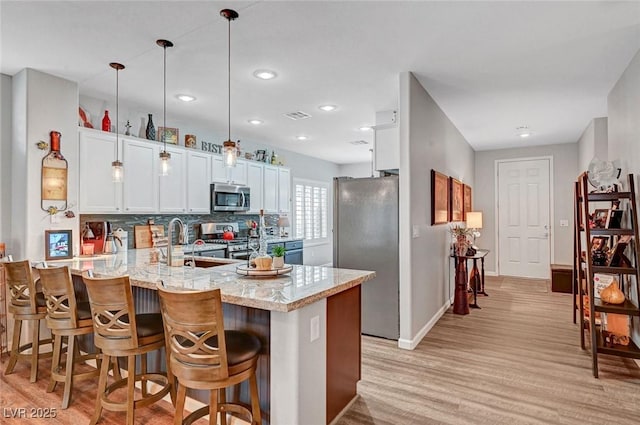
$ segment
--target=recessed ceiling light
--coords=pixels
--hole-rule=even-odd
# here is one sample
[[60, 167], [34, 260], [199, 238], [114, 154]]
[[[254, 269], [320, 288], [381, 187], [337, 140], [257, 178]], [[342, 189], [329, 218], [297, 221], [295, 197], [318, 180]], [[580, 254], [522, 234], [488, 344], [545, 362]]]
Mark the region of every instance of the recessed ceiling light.
[[254, 71], [253, 75], [257, 78], [265, 80], [275, 79], [277, 75], [275, 71], [274, 71], [262, 69]]
[[334, 105], [332, 105], [326, 104], [328, 105], [323, 105], [319, 106], [319, 110], [320, 109], [324, 111], [329, 112], [333, 111], [338, 108]]
[[249, 123], [255, 125], [259, 125], [263, 123], [263, 121], [258, 119], [252, 119], [248, 120]]
[[369, 131], [373, 129], [371, 126], [363, 126], [358, 129], [361, 131]]
[[521, 126], [516, 128], [517, 132], [517, 135], [522, 138], [526, 138], [530, 137], [533, 133], [529, 127], [527, 126]]
[[178, 94], [176, 97], [180, 100], [184, 102], [191, 102], [197, 99], [196, 98], [196, 97], [190, 95], [184, 94]]
[[308, 138], [307, 136], [301, 135], [299, 136], [297, 136], [296, 139], [302, 141], [307, 140]]

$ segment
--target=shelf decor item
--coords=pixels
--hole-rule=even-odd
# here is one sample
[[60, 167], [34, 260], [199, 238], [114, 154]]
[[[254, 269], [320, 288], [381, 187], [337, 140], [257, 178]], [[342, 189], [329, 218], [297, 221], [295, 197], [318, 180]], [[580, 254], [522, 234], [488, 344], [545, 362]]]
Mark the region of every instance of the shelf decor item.
[[466, 256], [468, 249], [472, 246], [469, 240], [469, 236], [472, 236], [473, 232], [472, 229], [466, 228], [456, 225], [449, 229], [454, 239], [455, 253], [456, 256]]
[[447, 176], [432, 169], [431, 172], [431, 225], [447, 223], [449, 218], [448, 215], [449, 201], [448, 178]]
[[156, 132], [155, 127], [153, 121], [152, 114], [148, 114], [148, 118], [145, 135], [146, 139], [151, 140], [156, 140]]
[[[111, 68], [115, 69], [116, 73], [116, 157], [112, 164], [112, 181], [115, 183], [122, 183], [123, 179], [123, 163], [119, 159], [119, 90], [119, 71], [125, 68], [122, 64], [113, 62], [109, 64]], [[129, 122], [127, 120], [127, 126], [129, 126]], [[127, 130], [128, 133], [128, 127]]]
[[51, 260], [70, 259], [73, 257], [72, 246], [72, 230], [45, 230], [45, 260]]
[[179, 132], [178, 128], [167, 128], [162, 126], [158, 128], [158, 137], [159, 141], [163, 141], [167, 143], [177, 145], [179, 138]]
[[[56, 131], [50, 131], [50, 151], [42, 160], [41, 195], [41, 209], [48, 212], [50, 214], [66, 210], [67, 208], [67, 191], [68, 163], [60, 151], [61, 139], [61, 133]], [[63, 205], [52, 206], [44, 207], [44, 201], [56, 201], [63, 202]]]
[[108, 110], [105, 110], [105, 112], [101, 125], [102, 131], [110, 132], [111, 130], [111, 123]]
[[285, 250], [284, 246], [278, 245], [272, 249], [273, 261], [273, 268], [280, 268], [284, 267], [284, 258]]
[[186, 134], [184, 144], [185, 142], [185, 147], [190, 148], [195, 148], [197, 147], [196, 136], [191, 134]]
[[605, 302], [611, 304], [623, 304], [625, 300], [624, 293], [620, 290], [618, 281], [614, 280], [609, 286], [600, 292], [600, 298]]

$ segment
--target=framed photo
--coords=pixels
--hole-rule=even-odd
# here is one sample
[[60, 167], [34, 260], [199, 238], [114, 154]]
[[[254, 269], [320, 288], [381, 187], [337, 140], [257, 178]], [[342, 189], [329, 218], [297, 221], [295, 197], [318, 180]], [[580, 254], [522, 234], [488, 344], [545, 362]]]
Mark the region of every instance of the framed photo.
[[259, 162], [265, 162], [266, 158], [266, 150], [257, 150], [255, 160]]
[[594, 236], [591, 240], [591, 250], [594, 251], [600, 251], [607, 252], [609, 247], [609, 236]]
[[73, 257], [72, 246], [72, 230], [45, 230], [45, 260], [71, 259]]
[[458, 180], [452, 177], [449, 178], [450, 186], [450, 190], [451, 194], [450, 196], [449, 221], [455, 222], [464, 221], [463, 210], [464, 197], [463, 184]]
[[472, 208], [472, 188], [464, 183], [463, 188], [463, 217], [466, 218], [466, 213], [469, 212], [473, 211]]
[[624, 251], [631, 240], [631, 236], [625, 235], [620, 237], [614, 245], [609, 252], [608, 262], [607, 266], [612, 267], [631, 267], [631, 263], [629, 259], [624, 255]]
[[593, 219], [594, 228], [605, 228], [609, 213], [609, 209], [596, 209], [593, 214]]
[[176, 128], [158, 127], [158, 141], [163, 142], [163, 134], [166, 139], [166, 143], [177, 145], [179, 138], [179, 130]]
[[621, 228], [622, 220], [623, 215], [624, 211], [620, 209], [611, 209], [609, 211], [605, 225], [605, 228], [610, 229], [617, 229]]
[[431, 225], [440, 224], [444, 224], [448, 222], [449, 195], [448, 180], [448, 176], [440, 173], [432, 169], [431, 172]]

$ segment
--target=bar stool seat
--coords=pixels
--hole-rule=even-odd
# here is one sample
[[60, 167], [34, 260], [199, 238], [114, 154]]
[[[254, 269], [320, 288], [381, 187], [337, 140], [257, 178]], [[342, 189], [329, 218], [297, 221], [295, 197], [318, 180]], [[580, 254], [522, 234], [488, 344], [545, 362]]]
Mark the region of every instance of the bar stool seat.
[[[94, 353], [82, 356], [77, 344], [77, 338], [83, 335], [92, 334], [93, 328], [89, 302], [77, 302], [71, 274], [67, 266], [56, 268], [43, 268], [37, 269], [39, 274], [47, 307], [47, 324], [54, 338], [54, 347], [50, 381], [47, 392], [53, 392], [58, 382], [64, 383], [62, 402], [62, 409], [68, 408], [71, 398], [72, 388], [74, 383], [81, 380], [92, 379], [99, 375], [100, 353]], [[76, 369], [76, 365], [84, 363], [88, 360], [96, 360], [98, 367], [81, 373]], [[66, 361], [62, 362], [63, 343], [65, 338], [67, 342], [66, 353]]]
[[[10, 358], [4, 373], [7, 375], [12, 373], [18, 360], [26, 360], [31, 363], [30, 382], [34, 383], [37, 379], [39, 359], [52, 357], [52, 352], [40, 353], [40, 346], [47, 344], [52, 344], [52, 339], [40, 339], [40, 321], [45, 320], [47, 311], [45, 298], [43, 292], [37, 292], [29, 261], [23, 261], [2, 263], [6, 273], [10, 296], [8, 311], [13, 314], [14, 326]], [[32, 327], [31, 342], [20, 346], [20, 341], [22, 329], [22, 325], [25, 321], [31, 323]], [[31, 348], [30, 354], [25, 352]]]
[[[126, 412], [126, 424], [133, 425], [134, 421], [135, 409], [157, 402], [170, 392], [171, 386], [166, 374], [161, 372], [147, 373], [147, 363], [146, 354], [164, 347], [165, 339], [161, 313], [136, 314], [134, 306], [131, 288], [128, 276], [109, 278], [94, 278], [85, 273], [83, 277], [89, 297], [95, 345], [102, 350], [103, 355], [98, 386], [95, 412], [89, 424], [94, 425], [99, 421], [103, 409]], [[109, 359], [126, 356], [128, 376], [108, 385]], [[126, 400], [121, 402], [112, 400], [111, 394], [126, 386]], [[147, 383], [151, 380], [160, 384], [161, 388], [153, 394], [148, 393]], [[135, 400], [135, 381], [141, 381], [142, 397]], [[136, 354], [141, 356], [141, 373], [136, 375]]]
[[[168, 369], [170, 380], [177, 379], [176, 411], [174, 419], [174, 425], [186, 425], [208, 414], [210, 424], [216, 424], [219, 411], [222, 423], [226, 425], [226, 413], [230, 412], [239, 414], [249, 419], [252, 425], [261, 424], [261, 418], [256, 373], [257, 363], [262, 346], [259, 339], [254, 335], [244, 332], [224, 329], [220, 290], [184, 292], [169, 291], [159, 286], [158, 290], [165, 329]], [[183, 419], [185, 401], [187, 388], [206, 390], [210, 390], [210, 404], [195, 411]], [[227, 403], [225, 389], [249, 380], [250, 409], [242, 403]]]

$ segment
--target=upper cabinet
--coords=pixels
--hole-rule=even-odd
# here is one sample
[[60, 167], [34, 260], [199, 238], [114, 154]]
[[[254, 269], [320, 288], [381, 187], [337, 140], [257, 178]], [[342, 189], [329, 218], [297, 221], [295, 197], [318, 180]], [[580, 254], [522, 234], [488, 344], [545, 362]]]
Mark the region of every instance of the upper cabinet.
[[[86, 130], [80, 133], [79, 144], [80, 155], [79, 174], [80, 178], [79, 187], [79, 207], [81, 212], [88, 213], [120, 213], [122, 206], [122, 184], [113, 183], [111, 163], [115, 159], [116, 149], [116, 138], [110, 134], [92, 130]], [[119, 153], [122, 159], [122, 143], [120, 140]], [[125, 178], [127, 169], [125, 168]]]
[[222, 156], [175, 146], [167, 146], [167, 152], [171, 154], [169, 176], [159, 176], [159, 154], [163, 146], [158, 143], [128, 136], [120, 137], [119, 156], [124, 165], [124, 180], [122, 184], [112, 183], [111, 163], [115, 158], [116, 134], [81, 128], [79, 132], [80, 142], [80, 186], [79, 203], [80, 213], [115, 213], [136, 214], [141, 213], [210, 214], [210, 183], [221, 182], [250, 186], [251, 213], [257, 214], [262, 208], [268, 213], [289, 213], [291, 209], [291, 174], [290, 169], [254, 161], [238, 160], [236, 167], [227, 168], [222, 166]]
[[189, 151], [187, 159], [187, 184], [186, 188], [187, 196], [187, 213], [210, 213], [210, 185], [212, 181], [211, 174], [211, 155], [203, 152], [197, 152]]
[[[171, 156], [169, 162], [170, 166], [169, 175], [165, 176], [158, 175], [159, 183], [159, 211], [162, 213], [186, 213], [187, 195], [185, 188], [187, 184], [187, 150], [167, 146], [166, 150]], [[162, 147], [158, 147], [159, 152]]]
[[123, 186], [123, 201], [125, 213], [153, 213], [158, 211], [158, 176], [159, 146], [148, 142], [125, 139], [123, 141], [123, 161], [125, 169], [125, 176]]

